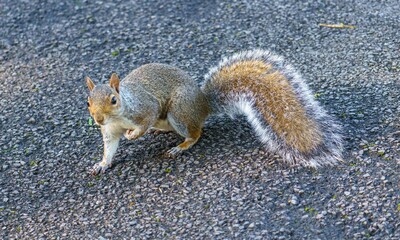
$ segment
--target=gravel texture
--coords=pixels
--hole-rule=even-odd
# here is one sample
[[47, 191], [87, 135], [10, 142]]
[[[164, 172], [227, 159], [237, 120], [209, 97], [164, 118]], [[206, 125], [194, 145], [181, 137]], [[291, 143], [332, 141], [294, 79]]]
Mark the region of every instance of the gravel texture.
[[[353, 0], [349, 1], [184, 1], [112, 1], [0, 0], [0, 238], [7, 239], [301, 239], [400, 239], [400, 115], [400, 55], [399, 46], [400, 6], [398, 0], [378, 1]], [[345, 129], [345, 164], [320, 170], [289, 168], [264, 151], [243, 119], [211, 118], [206, 124], [203, 137], [192, 149], [176, 159], [163, 158], [164, 152], [182, 140], [174, 134], [147, 135], [136, 141], [123, 140], [115, 159], [117, 164], [105, 174], [94, 177], [86, 172], [102, 155], [102, 143], [99, 129], [88, 124], [89, 115], [86, 106], [87, 89], [83, 77], [88, 75], [98, 82], [106, 82], [113, 71], [123, 77], [136, 67], [149, 62], [169, 63], [184, 69], [200, 81], [208, 68], [216, 64], [221, 56], [256, 47], [269, 49], [283, 55], [301, 71], [318, 99], [332, 115], [336, 116]], [[342, 23], [354, 25], [355, 29], [336, 29], [320, 27], [320, 23]]]

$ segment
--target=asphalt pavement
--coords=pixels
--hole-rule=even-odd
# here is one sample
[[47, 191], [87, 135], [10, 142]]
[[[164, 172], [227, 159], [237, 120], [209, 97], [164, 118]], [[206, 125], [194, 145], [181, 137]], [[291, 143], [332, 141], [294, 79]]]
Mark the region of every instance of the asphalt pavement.
[[[400, 239], [400, 5], [398, 0], [378, 1], [355, 0], [347, 1], [199, 1], [160, 1], [112, 1], [0, 0], [0, 239]], [[104, 174], [94, 177], [87, 172], [103, 155], [100, 129], [91, 124], [86, 106], [87, 90], [83, 77], [89, 76], [96, 82], [107, 82], [113, 71], [123, 78], [133, 69], [145, 63], [158, 62], [175, 65], [185, 70], [200, 83], [210, 67], [218, 63], [222, 56], [253, 48], [267, 49], [283, 56], [301, 72], [318, 100], [343, 125], [345, 140], [344, 164], [321, 169], [295, 168], [280, 163], [279, 158], [265, 151], [245, 120], [214, 117], [207, 121], [202, 138], [194, 147], [176, 159], [164, 158], [164, 152], [183, 140], [174, 133], [156, 135], [148, 134], [136, 141], [122, 140], [112, 168]], [[339, 24], [334, 27], [319, 24]]]

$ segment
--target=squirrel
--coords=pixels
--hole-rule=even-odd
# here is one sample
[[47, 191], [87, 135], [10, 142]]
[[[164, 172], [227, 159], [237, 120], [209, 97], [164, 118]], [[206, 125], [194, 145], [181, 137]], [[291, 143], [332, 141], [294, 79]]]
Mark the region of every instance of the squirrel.
[[212, 114], [226, 114], [233, 118], [238, 115], [244, 115], [254, 130], [255, 134], [268, 151], [280, 155], [285, 163], [292, 165], [298, 165], [316, 168], [326, 165], [334, 165], [342, 161], [342, 146], [341, 127], [320, 105], [305, 82], [296, 70], [281, 57], [265, 50], [257, 49], [238, 53], [221, 60], [217, 67], [211, 68], [200, 86], [184, 71], [173, 66], [157, 63], [146, 64], [134, 70], [121, 81], [114, 72], [108, 84], [95, 85], [90, 78], [86, 76], [86, 83], [90, 91], [88, 99], [88, 107], [90, 114], [101, 128], [104, 145], [104, 153], [102, 161], [95, 164], [90, 172], [95, 175], [109, 168], [122, 136], [130, 140], [139, 138], [150, 129], [157, 129], [163, 131], [174, 131], [186, 139], [180, 144], [167, 151], [167, 155], [172, 157], [191, 147], [199, 140], [205, 120]]

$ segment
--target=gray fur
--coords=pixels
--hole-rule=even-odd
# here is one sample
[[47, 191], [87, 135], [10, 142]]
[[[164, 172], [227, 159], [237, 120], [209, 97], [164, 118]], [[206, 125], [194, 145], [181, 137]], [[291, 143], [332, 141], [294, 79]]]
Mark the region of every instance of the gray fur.
[[123, 79], [121, 83], [120, 92], [126, 114], [136, 116], [150, 112], [154, 113], [151, 119], [151, 126], [159, 120], [167, 119], [177, 132], [184, 137], [188, 137], [188, 125], [202, 127], [205, 118], [208, 114], [202, 114], [205, 106], [208, 106], [208, 102], [196, 82], [185, 72], [179, 69], [165, 64], [151, 63], [142, 66], [136, 69]]

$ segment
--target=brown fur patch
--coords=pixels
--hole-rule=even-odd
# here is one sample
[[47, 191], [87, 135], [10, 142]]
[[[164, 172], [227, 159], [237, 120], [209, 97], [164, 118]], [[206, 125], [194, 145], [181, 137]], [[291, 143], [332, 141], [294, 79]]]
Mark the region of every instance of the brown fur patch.
[[192, 128], [190, 126], [188, 130], [189, 132], [189, 137], [185, 138], [185, 141], [177, 146], [183, 150], [185, 150], [189, 148], [197, 142], [201, 135], [201, 129], [196, 128]]
[[97, 101], [93, 101], [90, 97], [89, 100], [90, 106], [89, 108], [91, 113], [95, 114], [95, 113], [99, 114], [106, 115], [110, 113], [114, 110], [114, 106], [110, 104], [112, 96], [104, 96], [102, 100], [101, 100], [99, 104]]
[[114, 88], [118, 93], [119, 91], [119, 86], [120, 82], [119, 78], [116, 73], [113, 73], [110, 79], [110, 87]]
[[223, 67], [219, 73], [215, 75], [214, 81], [216, 86], [220, 88], [222, 92], [229, 93], [229, 92], [242, 93], [250, 92], [256, 96], [255, 104], [271, 127], [287, 144], [303, 153], [309, 152], [317, 146], [322, 140], [322, 135], [320, 130], [314, 121], [308, 118], [304, 108], [298, 100], [296, 95], [292, 87], [286, 77], [279, 72], [273, 69], [272, 65], [263, 62], [258, 60], [250, 60], [232, 64], [229, 66]]
[[86, 83], [90, 91], [92, 91], [95, 86], [95, 85], [91, 79], [89, 78], [91, 77], [86, 77]]

